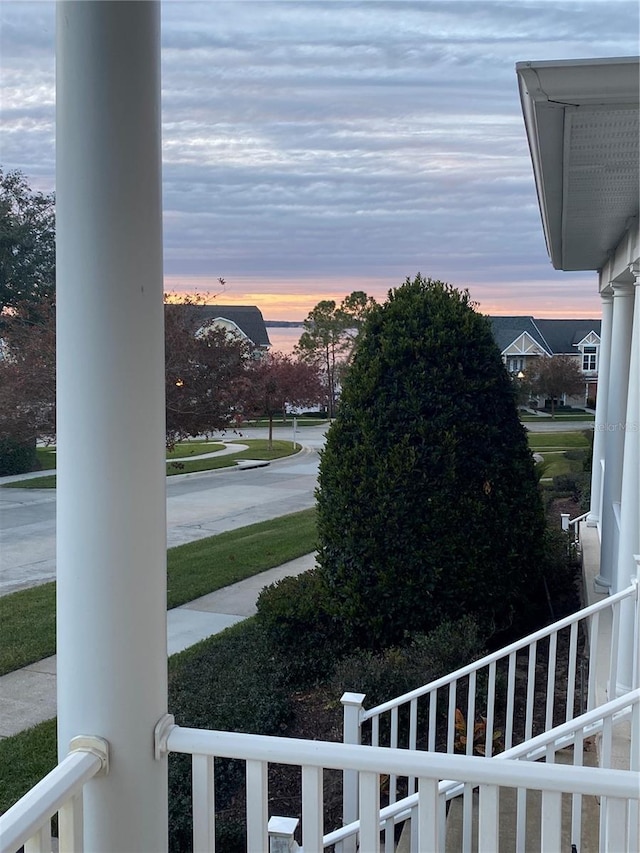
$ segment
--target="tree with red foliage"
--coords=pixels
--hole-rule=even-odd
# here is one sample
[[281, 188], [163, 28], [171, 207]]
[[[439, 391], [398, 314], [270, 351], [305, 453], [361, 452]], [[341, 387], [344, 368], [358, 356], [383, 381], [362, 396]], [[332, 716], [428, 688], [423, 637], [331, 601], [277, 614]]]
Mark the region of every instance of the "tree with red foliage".
[[202, 325], [192, 307], [202, 303], [202, 298], [196, 295], [178, 303], [165, 303], [165, 336], [166, 428], [167, 446], [171, 447], [181, 439], [203, 435], [229, 427], [243, 410], [249, 387], [248, 370], [252, 362], [250, 345], [210, 322]]
[[55, 436], [55, 402], [56, 388], [55, 365], [55, 303], [52, 297], [38, 303], [28, 300], [3, 311], [0, 317], [0, 457], [0, 469], [6, 473], [22, 473], [31, 469], [36, 465], [35, 448], [37, 439], [52, 441]]
[[265, 355], [253, 362], [250, 373], [250, 408], [256, 414], [266, 415], [269, 420], [269, 449], [272, 449], [273, 433], [273, 418], [276, 413], [281, 411], [285, 414], [287, 404], [292, 406], [313, 405], [323, 399], [326, 395], [317, 366], [309, 364], [278, 352]]

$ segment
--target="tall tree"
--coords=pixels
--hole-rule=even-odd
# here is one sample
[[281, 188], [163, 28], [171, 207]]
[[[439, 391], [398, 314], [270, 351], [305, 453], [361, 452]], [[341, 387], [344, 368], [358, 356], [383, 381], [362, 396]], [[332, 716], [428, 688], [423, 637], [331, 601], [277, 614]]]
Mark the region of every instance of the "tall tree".
[[165, 304], [166, 410], [166, 430], [168, 447], [185, 437], [207, 434], [233, 425], [244, 407], [249, 391], [248, 368], [251, 362], [251, 348], [247, 343], [208, 322], [203, 327], [197, 320], [192, 308], [198, 299], [188, 298], [182, 304]]
[[575, 358], [565, 355], [556, 356], [540, 358], [525, 377], [535, 393], [551, 399], [551, 415], [555, 416], [556, 400], [564, 395], [573, 396], [585, 391], [585, 379]]
[[514, 394], [487, 320], [475, 311], [467, 293], [419, 276], [390, 292], [387, 302], [368, 312], [351, 365], [344, 382], [337, 416], [329, 431], [320, 466], [318, 494], [319, 570], [331, 593], [336, 618], [354, 645], [378, 647], [402, 641], [405, 632], [429, 630], [442, 621], [474, 612], [484, 622], [503, 627], [530, 593], [539, 575], [544, 518], [531, 454], [515, 408]]
[[268, 435], [269, 449], [272, 449], [273, 433], [273, 417], [278, 412], [285, 412], [287, 404], [293, 406], [312, 405], [320, 402], [324, 391], [317, 367], [278, 352], [269, 353], [254, 361], [250, 370], [250, 408], [254, 413], [267, 415], [269, 422], [269, 431]]
[[341, 375], [353, 349], [359, 328], [376, 301], [361, 291], [354, 291], [338, 305], [334, 300], [323, 300], [314, 307], [303, 323], [304, 329], [295, 351], [301, 360], [317, 365], [321, 368], [327, 391], [329, 418], [335, 417], [336, 403]]
[[55, 291], [55, 200], [53, 195], [32, 191], [23, 175], [18, 171], [4, 172], [0, 167], [0, 315], [5, 307], [13, 308], [32, 304], [53, 296]]

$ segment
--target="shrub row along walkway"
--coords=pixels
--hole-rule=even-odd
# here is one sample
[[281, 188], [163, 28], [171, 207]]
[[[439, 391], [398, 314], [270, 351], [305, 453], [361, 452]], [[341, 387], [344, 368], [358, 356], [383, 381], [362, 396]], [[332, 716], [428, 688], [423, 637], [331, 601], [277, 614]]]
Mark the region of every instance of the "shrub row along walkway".
[[[177, 653], [226, 628], [255, 614], [257, 598], [263, 587], [289, 575], [296, 575], [314, 567], [316, 554], [312, 553], [213, 592], [167, 612], [168, 656]], [[56, 715], [56, 655], [0, 677], [0, 738], [12, 736]]]

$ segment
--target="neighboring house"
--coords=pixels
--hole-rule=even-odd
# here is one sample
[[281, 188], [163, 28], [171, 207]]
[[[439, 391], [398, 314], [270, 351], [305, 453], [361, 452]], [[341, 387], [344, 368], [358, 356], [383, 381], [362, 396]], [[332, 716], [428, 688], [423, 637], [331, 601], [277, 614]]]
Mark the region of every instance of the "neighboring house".
[[593, 319], [537, 319], [531, 316], [494, 316], [490, 318], [495, 340], [499, 347], [506, 367], [510, 374], [524, 373], [533, 366], [538, 358], [565, 355], [574, 357], [585, 377], [585, 393], [577, 402], [584, 405], [587, 400], [595, 400], [597, 391], [598, 366], [600, 343], [601, 321]]
[[248, 342], [259, 351], [266, 352], [271, 346], [262, 313], [256, 306], [233, 306], [215, 304], [211, 305], [191, 305], [190, 310], [193, 314], [195, 335], [202, 331], [206, 324], [225, 329], [229, 335], [236, 336]]
[[262, 313], [257, 306], [231, 306], [214, 304], [199, 307], [203, 322], [211, 322], [214, 326], [226, 329], [229, 334], [238, 336], [246, 340], [259, 350], [266, 351], [271, 346]]

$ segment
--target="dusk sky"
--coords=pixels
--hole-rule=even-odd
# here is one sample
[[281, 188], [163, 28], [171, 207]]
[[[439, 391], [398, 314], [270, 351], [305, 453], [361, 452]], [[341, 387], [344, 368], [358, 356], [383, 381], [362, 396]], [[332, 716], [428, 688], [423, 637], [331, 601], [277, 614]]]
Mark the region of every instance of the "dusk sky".
[[[639, 8], [637, 0], [415, 0], [370, 0], [186, 2], [163, 2], [163, 105], [165, 290], [217, 292], [219, 276], [228, 283], [218, 302], [258, 305], [267, 319], [302, 320], [315, 303], [361, 289], [382, 301], [388, 290], [417, 272], [468, 289], [483, 313], [600, 317], [596, 273], [562, 273], [552, 269], [545, 247], [514, 69], [517, 61], [625, 56], [638, 54]], [[50, 192], [54, 187], [54, 3], [4, 0], [0, 5], [1, 95], [0, 165], [22, 171], [33, 188]]]

